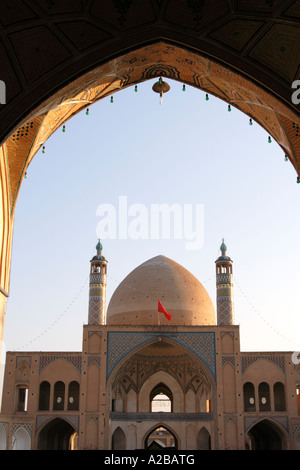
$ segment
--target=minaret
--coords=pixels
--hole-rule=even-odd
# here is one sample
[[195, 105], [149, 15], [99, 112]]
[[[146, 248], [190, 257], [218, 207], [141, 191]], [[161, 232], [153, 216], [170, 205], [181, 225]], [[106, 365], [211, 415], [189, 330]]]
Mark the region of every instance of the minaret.
[[102, 254], [102, 246], [99, 240], [96, 246], [97, 253], [90, 262], [91, 266], [90, 271], [89, 294], [89, 304], [88, 325], [105, 325], [106, 294], [107, 265], [107, 261]]
[[220, 248], [221, 252], [221, 256], [216, 260], [216, 273], [217, 307], [217, 325], [233, 325], [234, 323], [233, 289], [232, 272], [232, 261], [226, 254], [227, 248], [225, 244], [223, 238]]

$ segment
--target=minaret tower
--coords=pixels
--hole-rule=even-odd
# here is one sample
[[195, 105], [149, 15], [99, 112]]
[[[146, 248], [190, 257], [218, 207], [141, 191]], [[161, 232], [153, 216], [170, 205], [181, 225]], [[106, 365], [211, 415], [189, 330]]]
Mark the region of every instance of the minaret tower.
[[216, 260], [216, 273], [217, 307], [217, 325], [234, 325], [234, 308], [233, 301], [232, 260], [226, 254], [227, 248], [225, 244], [223, 238], [220, 248], [221, 252], [221, 256]]
[[102, 254], [102, 246], [99, 240], [96, 246], [97, 253], [90, 262], [91, 266], [90, 271], [89, 294], [89, 304], [88, 325], [105, 325], [106, 294], [107, 266], [107, 261]]

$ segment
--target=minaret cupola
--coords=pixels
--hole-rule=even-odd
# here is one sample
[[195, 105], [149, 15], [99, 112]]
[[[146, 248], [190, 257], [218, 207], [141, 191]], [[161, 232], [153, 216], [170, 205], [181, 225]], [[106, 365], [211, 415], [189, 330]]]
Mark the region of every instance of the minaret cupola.
[[234, 315], [233, 292], [233, 282], [232, 261], [229, 256], [226, 255], [227, 249], [223, 238], [220, 248], [221, 252], [221, 256], [216, 260], [216, 273], [217, 317], [217, 325], [234, 325]]
[[106, 296], [107, 267], [107, 261], [102, 254], [102, 245], [99, 239], [96, 248], [96, 254], [90, 262], [90, 271], [89, 294], [89, 305], [88, 324], [103, 325], [105, 324]]

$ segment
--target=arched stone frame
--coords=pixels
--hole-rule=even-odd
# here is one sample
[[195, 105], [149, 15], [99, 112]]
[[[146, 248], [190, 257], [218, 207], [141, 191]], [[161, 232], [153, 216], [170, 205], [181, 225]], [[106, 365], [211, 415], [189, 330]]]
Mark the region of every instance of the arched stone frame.
[[244, 434], [245, 438], [245, 445], [246, 443], [248, 434], [251, 430], [253, 427], [262, 422], [267, 422], [271, 424], [278, 432], [281, 438], [282, 442], [283, 445], [282, 450], [289, 450], [290, 446], [289, 444], [290, 440], [288, 432], [284, 426], [284, 425], [280, 423], [280, 421], [270, 417], [260, 417], [262, 418], [255, 419], [247, 426], [245, 426], [245, 430]]
[[16, 380], [20, 383], [25, 382], [25, 383], [29, 382], [30, 371], [31, 369], [30, 362], [29, 364], [25, 357], [24, 359], [19, 362], [18, 363], [16, 371]]
[[196, 405], [197, 396], [194, 391], [190, 388], [185, 394], [185, 408], [186, 412], [190, 412], [195, 413], [197, 410], [197, 403]]
[[[170, 406], [170, 410], [168, 410], [169, 412], [173, 412], [172, 406], [173, 408], [173, 396], [172, 392], [168, 386], [164, 383], [160, 382], [155, 385], [150, 393], [149, 399], [150, 403], [150, 410], [151, 412], [156, 411], [153, 408], [154, 403], [159, 395], [164, 395], [167, 399], [164, 398], [163, 400], [168, 402], [168, 406]], [[165, 411], [167, 410], [163, 410], [161, 411]]]
[[238, 426], [236, 417], [229, 417], [224, 420], [225, 445], [225, 450], [237, 450], [238, 448]]
[[243, 394], [244, 412], [253, 411], [255, 411], [256, 407], [255, 393], [255, 389], [254, 384], [250, 381], [246, 381], [243, 385]]
[[209, 388], [204, 384], [200, 386], [195, 398], [196, 398], [196, 411], [201, 412], [212, 412], [213, 410], [213, 406], [212, 402], [213, 400], [213, 396], [214, 396], [211, 389], [207, 389]]
[[273, 384], [272, 391], [273, 397], [274, 411], [286, 411], [286, 389], [285, 385], [283, 381], [277, 381]]
[[62, 421], [68, 424], [73, 430], [73, 435], [77, 434], [78, 436], [78, 431], [79, 425], [78, 418], [77, 416], [63, 415], [54, 415], [56, 416], [50, 415], [40, 415], [38, 416], [37, 417], [37, 423], [35, 439], [35, 449], [38, 449], [39, 446], [39, 442], [41, 434], [52, 422], [58, 421]]
[[182, 448], [182, 444], [180, 438], [174, 428], [174, 426], [169, 426], [171, 425], [164, 423], [162, 420], [154, 425], [152, 423], [151, 427], [149, 426], [147, 431], [141, 436], [140, 446], [141, 450], [146, 448], [146, 442], [151, 433], [162, 426], [164, 428], [172, 434], [175, 439], [175, 446], [178, 451]]
[[56, 414], [54, 415], [38, 415], [37, 417], [36, 430], [36, 435], [38, 435], [44, 427], [48, 424], [53, 420], [57, 418], [64, 420], [74, 428], [74, 431], [78, 432], [79, 428], [78, 416], [76, 415], [67, 415], [69, 414], [63, 415]]
[[210, 450], [211, 446], [211, 434], [205, 425], [202, 425], [198, 432], [196, 436], [196, 449], [199, 450]]
[[137, 444], [138, 439], [137, 432], [137, 424], [135, 423], [131, 423], [128, 425], [123, 424], [125, 423], [120, 424], [119, 422], [116, 422], [112, 424], [110, 443], [109, 441], [107, 447], [107, 448], [113, 450], [112, 441], [114, 435], [116, 431], [121, 430], [125, 437], [125, 443], [126, 447], [122, 450], [134, 450], [138, 449]]
[[259, 403], [258, 401], [259, 411], [271, 411], [271, 391], [270, 384], [267, 382], [263, 381], [258, 384], [258, 395]]
[[81, 444], [81, 448], [94, 450], [97, 449], [98, 444], [99, 422], [98, 416], [93, 416], [88, 415], [86, 418], [85, 427], [85, 431], [84, 435], [79, 437], [82, 441]]
[[[107, 367], [107, 383], [111, 383], [114, 379], [120, 368], [132, 357], [147, 347], [155, 344], [155, 343], [163, 341], [179, 348], [184, 352], [190, 355], [193, 360], [197, 361], [207, 377], [210, 384], [215, 384], [215, 380], [214, 371], [209, 368], [205, 363], [197, 354], [194, 350], [190, 349], [183, 344], [172, 338], [172, 333], [166, 332], [157, 335], [155, 332], [150, 333], [149, 339], [147, 340], [148, 334], [143, 332], [133, 333], [133, 336], [137, 336], [140, 334], [145, 335], [145, 339], [139, 343], [134, 347], [129, 347], [127, 352], [115, 363], [114, 363], [112, 368], [108, 369]], [[187, 336], [194, 335], [211, 334], [212, 342], [212, 348], [214, 348], [214, 333], [208, 332], [203, 333], [202, 331], [194, 333], [186, 333]], [[211, 355], [214, 356], [214, 349], [211, 351]], [[123, 334], [126, 336], [126, 332]], [[108, 353], [109, 356], [109, 350]]]
[[[204, 372], [209, 382], [210, 390], [205, 392], [205, 396], [206, 398], [208, 392], [211, 398], [213, 416], [212, 417], [212, 425], [215, 429], [217, 426], [217, 415], [213, 411], [216, 410], [216, 383], [213, 374], [200, 358], [193, 352], [189, 350], [181, 344], [176, 343], [173, 339], [163, 337], [163, 340], [179, 348], [183, 351], [189, 354], [193, 361], [198, 362], [199, 366]], [[128, 352], [114, 367], [110, 372], [107, 378], [106, 396], [107, 398], [107, 410], [111, 410], [112, 388], [114, 383], [118, 377], [118, 373], [127, 362], [136, 354], [140, 352], [145, 348], [156, 343], [158, 338], [148, 340], [144, 342]], [[116, 425], [113, 421], [110, 429], [107, 434], [106, 446], [109, 446], [111, 441], [111, 435]], [[212, 448], [216, 448], [217, 434], [212, 432], [211, 437]], [[184, 395], [182, 390], [182, 401], [184, 404]], [[149, 403], [146, 395], [145, 399], [145, 403]], [[201, 393], [200, 387], [197, 396]], [[205, 410], [198, 410], [198, 412], [202, 412]], [[151, 390], [149, 385], [149, 395]], [[139, 408], [137, 411], [140, 412]], [[137, 400], [138, 402], [138, 395]]]
[[60, 411], [65, 410], [65, 403], [67, 394], [66, 391], [66, 383], [61, 380], [57, 380], [54, 384], [53, 390], [52, 405], [52, 409], [56, 411]]
[[119, 412], [123, 412], [128, 411], [125, 409], [126, 405], [126, 394], [123, 388], [119, 383], [118, 385], [111, 393], [111, 410], [114, 411]]
[[50, 382], [46, 380], [42, 380], [39, 385], [39, 389], [38, 408], [39, 411], [46, 411], [50, 410], [51, 396], [51, 386]]
[[80, 396], [80, 385], [79, 381], [75, 380], [71, 380], [68, 385], [67, 396], [67, 410], [70, 411], [77, 411], [79, 410]]
[[128, 392], [127, 396], [126, 407], [126, 411], [129, 412], [136, 412], [137, 410], [137, 396], [136, 392], [132, 389]]
[[215, 379], [211, 371], [203, 361], [193, 352], [177, 342], [167, 337], [162, 334], [161, 336], [149, 339], [150, 340], [146, 341], [132, 349], [120, 359], [118, 363], [114, 365], [107, 378], [107, 389], [108, 409], [111, 409], [112, 390], [112, 386], [118, 374], [121, 369], [126, 363], [129, 360], [136, 354], [143, 350], [145, 348], [156, 343], [158, 341], [162, 340], [181, 349], [184, 352], [190, 355], [191, 358], [199, 364], [199, 368], [201, 368], [204, 372], [210, 385], [211, 390], [211, 394], [212, 410], [216, 409], [215, 405], [216, 395], [216, 384]]
[[117, 428], [112, 432], [111, 443], [111, 449], [114, 450], [125, 450], [127, 449], [126, 444], [126, 435], [122, 428], [123, 427], [117, 426]]
[[11, 450], [30, 450], [31, 448], [31, 436], [29, 432], [28, 431], [27, 427], [20, 425], [12, 432], [11, 441]]
[[140, 412], [150, 412], [150, 395], [154, 387], [160, 383], [164, 383], [170, 390], [172, 394], [173, 398], [172, 408], [174, 413], [183, 413], [184, 411], [185, 397], [182, 389], [179, 384], [173, 376], [164, 371], [159, 371], [149, 376], [142, 386], [139, 392], [138, 401], [138, 408]]

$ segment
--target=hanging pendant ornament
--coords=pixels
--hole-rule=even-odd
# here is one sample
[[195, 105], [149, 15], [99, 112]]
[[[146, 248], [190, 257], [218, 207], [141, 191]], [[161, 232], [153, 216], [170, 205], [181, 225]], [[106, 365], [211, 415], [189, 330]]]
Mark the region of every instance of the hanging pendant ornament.
[[163, 93], [169, 92], [170, 88], [169, 84], [168, 84], [162, 80], [161, 76], [158, 81], [158, 82], [155, 83], [152, 88], [154, 92], [159, 93], [160, 95], [160, 104], [162, 104]]
[[89, 107], [88, 109], [87, 107], [86, 112], [86, 113], [84, 114], [89, 115]]
[[110, 101], [110, 103], [113, 103], [114, 99], [113, 101], [113, 96], [111, 96]]
[[134, 90], [136, 92], [138, 92], [138, 86], [136, 84]]
[[62, 132], [65, 132], [66, 130], [65, 125], [63, 125], [62, 130]]
[[268, 138], [268, 143], [271, 143], [272, 141], [270, 135]]
[[232, 106], [228, 105], [228, 112], [231, 112], [231, 107]]
[[43, 146], [42, 149], [42, 153], [44, 154], [46, 150], [45, 151], [45, 146]]
[[252, 126], [253, 124], [253, 122], [251, 118], [249, 120], [249, 125]]
[[205, 98], [207, 102], [209, 99], [209, 97], [207, 93], [206, 95], [206, 98]]

